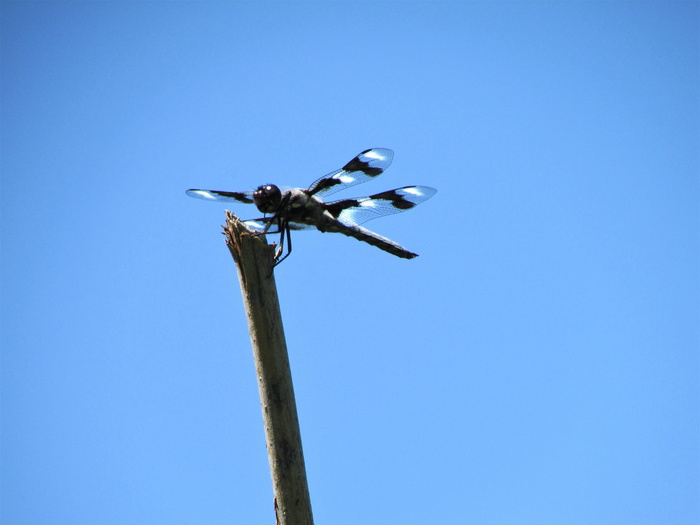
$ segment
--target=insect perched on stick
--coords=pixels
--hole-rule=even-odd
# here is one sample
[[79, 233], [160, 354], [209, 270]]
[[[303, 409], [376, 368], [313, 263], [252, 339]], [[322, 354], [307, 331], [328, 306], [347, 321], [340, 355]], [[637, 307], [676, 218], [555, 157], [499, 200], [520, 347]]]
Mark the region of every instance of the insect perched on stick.
[[424, 186], [408, 186], [365, 197], [347, 199], [324, 203], [322, 198], [355, 185], [369, 181], [382, 174], [393, 160], [393, 153], [390, 149], [378, 148], [363, 151], [340, 169], [332, 172], [317, 180], [307, 189], [296, 188], [284, 190], [273, 184], [262, 185], [253, 191], [233, 192], [213, 190], [191, 189], [186, 192], [191, 197], [207, 200], [254, 204], [261, 213], [266, 214], [262, 218], [244, 221], [246, 225], [261, 233], [280, 233], [280, 239], [275, 255], [275, 266], [283, 261], [292, 251], [291, 231], [314, 229], [324, 232], [337, 232], [366, 242], [398, 257], [409, 259], [418, 256], [392, 241], [360, 226], [370, 220], [411, 209], [434, 195], [437, 190]]

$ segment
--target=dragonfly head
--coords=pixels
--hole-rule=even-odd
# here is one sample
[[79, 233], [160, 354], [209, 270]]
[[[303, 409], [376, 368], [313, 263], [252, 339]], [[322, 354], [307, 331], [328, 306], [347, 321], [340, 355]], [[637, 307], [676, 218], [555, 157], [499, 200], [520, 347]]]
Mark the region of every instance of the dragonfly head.
[[263, 213], [273, 213], [277, 212], [281, 202], [281, 190], [275, 185], [266, 185], [258, 187], [253, 195], [253, 199], [259, 211]]

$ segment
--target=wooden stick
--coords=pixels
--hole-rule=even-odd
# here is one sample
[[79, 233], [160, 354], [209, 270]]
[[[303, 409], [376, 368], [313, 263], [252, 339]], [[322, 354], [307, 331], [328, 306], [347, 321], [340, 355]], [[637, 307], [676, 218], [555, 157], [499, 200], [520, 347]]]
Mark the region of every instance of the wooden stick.
[[256, 235], [231, 212], [226, 210], [226, 225], [224, 229], [227, 245], [236, 263], [248, 322], [258, 381], [275, 502], [275, 508], [278, 525], [313, 525], [313, 520], [291, 374], [275, 282], [272, 270], [274, 247], [266, 244], [263, 237]]

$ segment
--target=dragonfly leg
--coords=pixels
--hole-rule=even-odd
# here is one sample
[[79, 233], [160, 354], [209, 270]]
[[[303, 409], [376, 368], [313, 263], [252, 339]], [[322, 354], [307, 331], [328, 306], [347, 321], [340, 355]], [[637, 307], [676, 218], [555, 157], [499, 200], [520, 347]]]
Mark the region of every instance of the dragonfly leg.
[[[291, 230], [286, 222], [281, 222], [280, 225], [281, 232], [280, 241], [280, 245], [276, 254], [275, 258], [275, 262], [273, 268], [278, 265], [291, 254], [292, 250]], [[280, 256], [282, 253], [284, 245], [284, 238], [286, 234], [287, 246], [287, 251], [281, 258]]]

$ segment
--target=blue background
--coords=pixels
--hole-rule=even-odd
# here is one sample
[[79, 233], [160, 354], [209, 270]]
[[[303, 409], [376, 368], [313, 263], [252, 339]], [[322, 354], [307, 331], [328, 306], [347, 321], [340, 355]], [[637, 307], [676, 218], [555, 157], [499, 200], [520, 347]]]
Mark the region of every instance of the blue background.
[[[388, 147], [397, 153], [383, 177], [337, 196], [359, 196], [414, 183], [439, 188], [435, 197], [410, 212], [367, 224], [422, 256], [409, 262], [340, 235], [298, 232], [293, 254], [276, 272], [300, 416], [315, 522], [343, 524], [700, 524], [700, 211], [700, 10], [698, 2], [520, 3], [328, 3], [2, 2], [2, 399], [2, 524], [252, 524], [273, 522], [272, 494], [254, 367], [235, 268], [220, 233], [226, 206], [187, 198], [187, 187], [248, 191], [265, 182], [301, 188], [370, 147]], [[259, 215], [250, 205], [231, 208], [245, 219]]]

